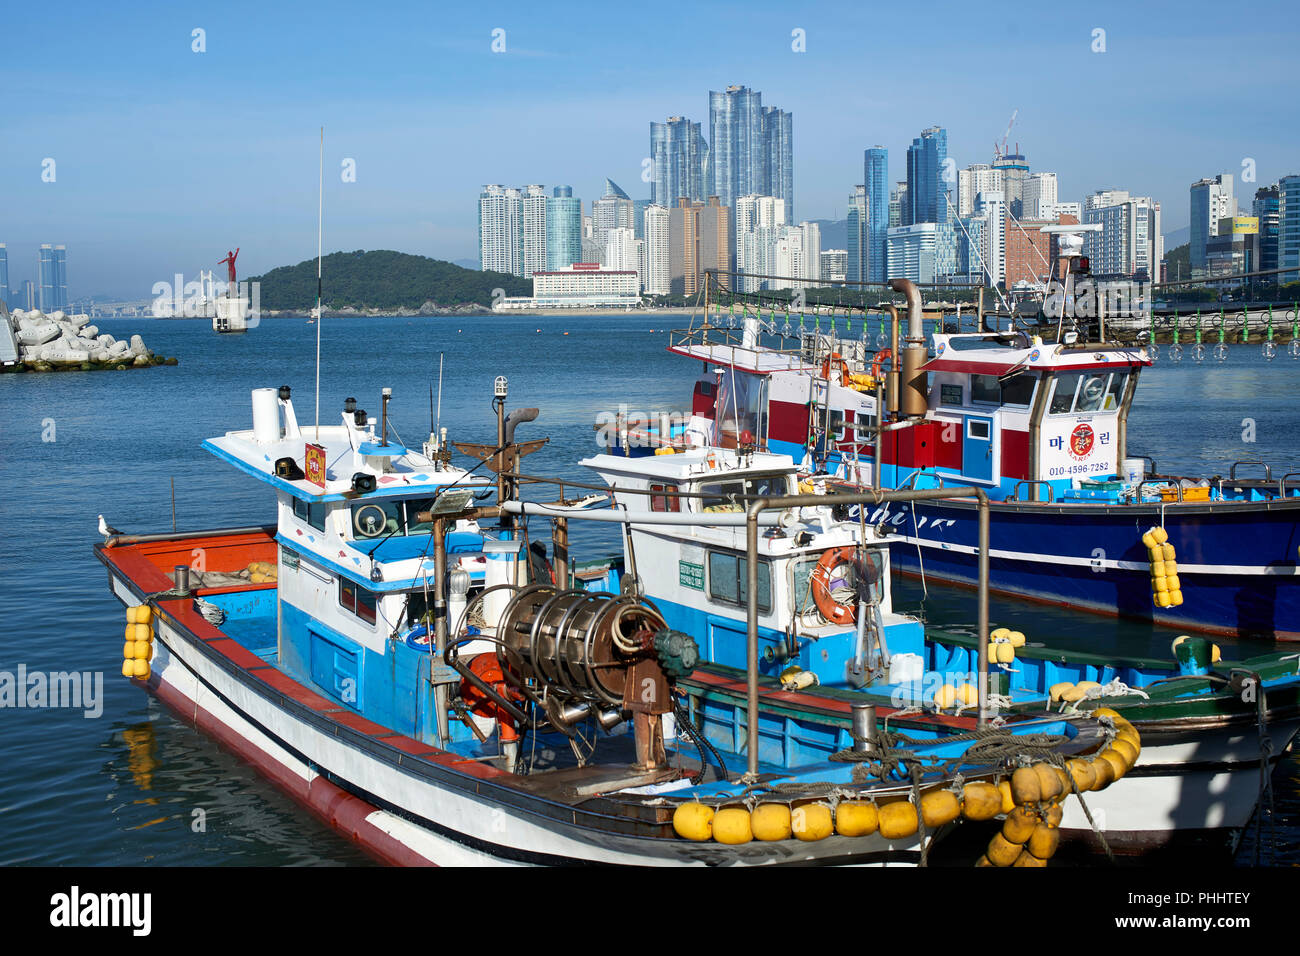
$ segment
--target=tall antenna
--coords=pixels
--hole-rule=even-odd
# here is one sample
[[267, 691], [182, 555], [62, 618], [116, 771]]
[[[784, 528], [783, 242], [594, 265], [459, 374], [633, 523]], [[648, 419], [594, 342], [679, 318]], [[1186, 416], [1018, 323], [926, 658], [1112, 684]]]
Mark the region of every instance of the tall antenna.
[[316, 347], [315, 428], [315, 438], [319, 443], [319, 413], [320, 409], [319, 398], [320, 372], [321, 328], [323, 324], [322, 303], [321, 264], [323, 231], [323, 125], [320, 130], [320, 153], [318, 211], [318, 264], [317, 275], [318, 281], [316, 315], [317, 338]]

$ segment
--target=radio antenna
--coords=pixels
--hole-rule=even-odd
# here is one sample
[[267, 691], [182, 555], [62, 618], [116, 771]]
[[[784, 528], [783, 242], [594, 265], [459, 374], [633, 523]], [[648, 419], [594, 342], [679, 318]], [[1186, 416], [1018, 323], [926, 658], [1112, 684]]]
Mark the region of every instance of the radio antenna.
[[318, 204], [318, 262], [317, 277], [318, 281], [316, 313], [317, 338], [316, 345], [315, 430], [315, 439], [319, 443], [320, 400], [320, 371], [321, 329], [323, 324], [321, 268], [323, 229], [323, 125], [320, 130], [320, 158]]

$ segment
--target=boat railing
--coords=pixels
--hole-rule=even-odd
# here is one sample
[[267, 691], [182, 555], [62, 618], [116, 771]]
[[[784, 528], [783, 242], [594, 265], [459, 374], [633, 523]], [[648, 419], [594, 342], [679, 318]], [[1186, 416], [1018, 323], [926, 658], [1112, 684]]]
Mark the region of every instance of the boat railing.
[[1153, 485], [1172, 486], [1177, 494], [1177, 503], [1183, 503], [1183, 489], [1181, 483], [1177, 478], [1161, 477], [1154, 477], [1150, 478], [1146, 478], [1137, 485], [1134, 494], [1135, 503], [1143, 500], [1142, 495], [1142, 491], [1145, 486], [1149, 484]]
[[1230, 468], [1229, 480], [1233, 481], [1237, 480], [1237, 467], [1244, 465], [1255, 465], [1262, 466], [1265, 471], [1264, 481], [1271, 481], [1271, 466], [1267, 463], [1261, 460], [1238, 460], [1233, 462]]
[[1288, 480], [1294, 478], [1300, 478], [1300, 472], [1292, 472], [1284, 474], [1279, 480], [1278, 485], [1278, 492], [1280, 497], [1287, 497]]
[[922, 477], [932, 479], [937, 482], [937, 489], [945, 489], [945, 484], [942, 474], [920, 470], [911, 474], [906, 482], [901, 486], [901, 490], [909, 491], [915, 491], [918, 479]]
[[[1017, 481], [1013, 488], [1013, 492], [1006, 500], [1008, 501], [1017, 502], [1021, 501], [1020, 492], [1022, 486], [1046, 486], [1048, 495], [1046, 503], [1051, 504], [1054, 499], [1054, 493], [1053, 488], [1050, 482], [1045, 480], [1037, 480], [1027, 479]], [[1027, 501], [1031, 499], [1024, 499]]]

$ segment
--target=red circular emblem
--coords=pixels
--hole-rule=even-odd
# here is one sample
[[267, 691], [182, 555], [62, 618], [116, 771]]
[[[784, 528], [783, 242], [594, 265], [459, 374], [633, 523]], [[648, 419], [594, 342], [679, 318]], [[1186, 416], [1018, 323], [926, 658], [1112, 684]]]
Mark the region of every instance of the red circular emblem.
[[1077, 460], [1081, 460], [1087, 457], [1093, 448], [1094, 440], [1094, 433], [1091, 427], [1084, 422], [1075, 427], [1070, 436], [1068, 444], [1068, 453]]

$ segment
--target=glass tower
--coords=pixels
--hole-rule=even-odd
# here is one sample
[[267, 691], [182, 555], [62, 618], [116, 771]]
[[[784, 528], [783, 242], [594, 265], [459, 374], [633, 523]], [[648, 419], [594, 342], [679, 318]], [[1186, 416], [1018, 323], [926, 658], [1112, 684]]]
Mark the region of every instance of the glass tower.
[[865, 150], [864, 166], [867, 212], [867, 250], [865, 255], [867, 267], [862, 279], [873, 282], [884, 282], [888, 279], [887, 248], [887, 231], [890, 224], [890, 201], [888, 177], [888, 150], [880, 145]]
[[66, 250], [65, 245], [52, 245], [47, 243], [40, 246], [39, 253], [39, 279], [40, 287], [39, 308], [46, 313], [67, 309]]
[[867, 281], [868, 263], [866, 256], [868, 235], [867, 230], [867, 187], [859, 184], [850, 195], [847, 218], [847, 257], [845, 277], [849, 282]]
[[943, 223], [948, 219], [947, 199], [949, 188], [943, 177], [947, 167], [946, 129], [933, 127], [922, 132], [921, 136], [914, 139], [907, 153], [907, 200], [903, 210], [903, 225], [927, 222]]
[[1279, 183], [1278, 268], [1298, 267], [1298, 271], [1281, 274], [1277, 278], [1279, 283], [1300, 281], [1300, 175], [1290, 175], [1282, 178]]
[[553, 188], [553, 195], [547, 199], [547, 271], [556, 271], [582, 261], [582, 207], [580, 198], [574, 198], [571, 186], [558, 186]]
[[1252, 206], [1252, 215], [1259, 219], [1259, 245], [1260, 251], [1259, 270], [1267, 271], [1278, 268], [1278, 251], [1280, 192], [1278, 184], [1257, 189]]
[[708, 151], [699, 125], [681, 117], [671, 117], [664, 123], [650, 122], [651, 171], [651, 203], [669, 208], [680, 198], [684, 197], [696, 202], [704, 201]]

